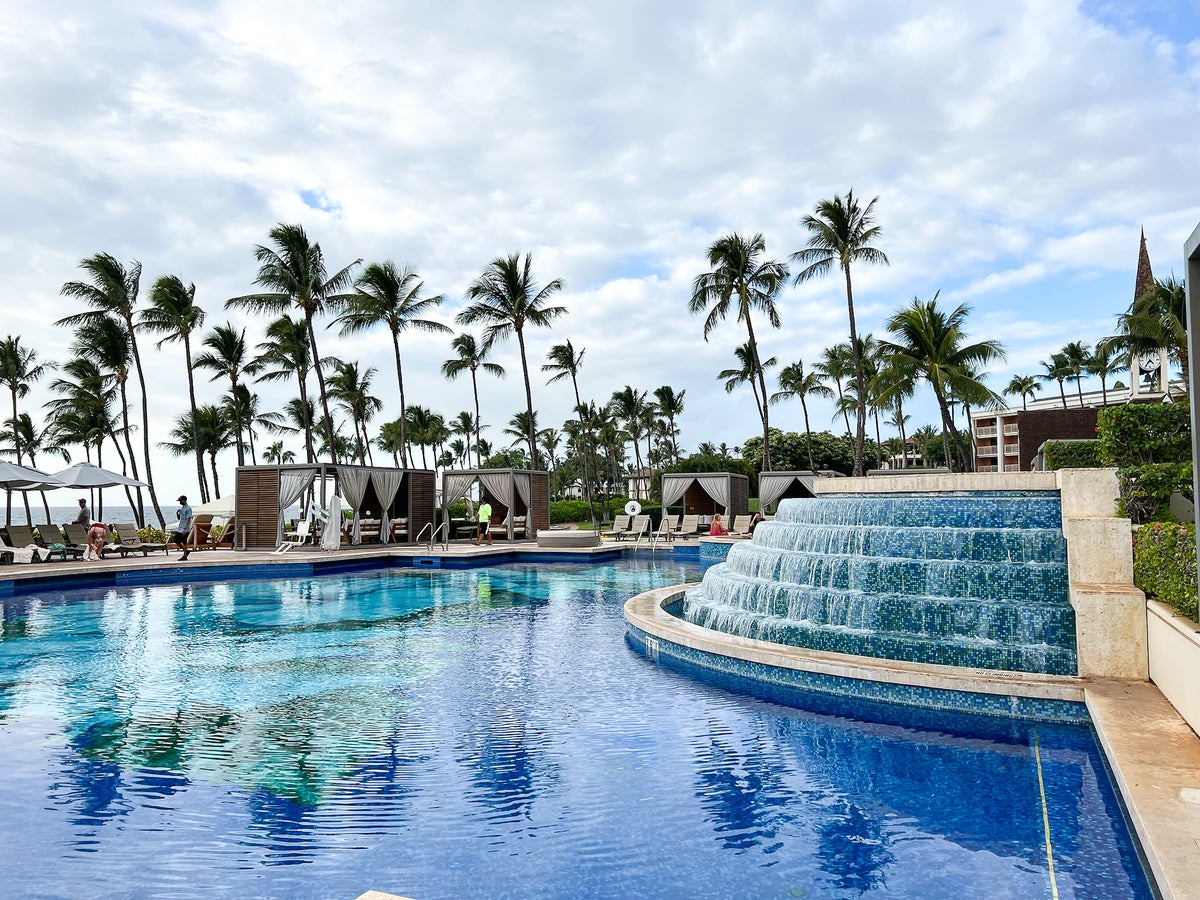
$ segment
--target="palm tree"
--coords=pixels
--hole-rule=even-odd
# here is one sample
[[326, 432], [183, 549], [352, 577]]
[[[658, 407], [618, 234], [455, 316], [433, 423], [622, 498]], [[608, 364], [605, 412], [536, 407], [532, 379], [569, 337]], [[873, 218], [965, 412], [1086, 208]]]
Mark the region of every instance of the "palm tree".
[[928, 382], [933, 391], [941, 412], [944, 431], [952, 437], [963, 470], [970, 467], [970, 458], [960, 433], [954, 425], [949, 408], [950, 397], [966, 398], [975, 403], [980, 396], [994, 396], [980, 381], [974, 372], [977, 367], [1003, 358], [1003, 346], [997, 341], [985, 341], [967, 345], [963, 326], [970, 311], [968, 306], [961, 304], [948, 313], [938, 308], [936, 295], [927, 302], [916, 298], [888, 320], [887, 329], [896, 339], [885, 344], [887, 350], [897, 356], [902, 363], [910, 366]]
[[1076, 382], [1077, 392], [1081, 408], [1083, 405], [1081, 383], [1083, 375], [1087, 368], [1087, 364], [1091, 354], [1088, 345], [1079, 341], [1069, 343], [1062, 348], [1061, 353], [1071, 373], [1070, 378]]
[[221, 497], [216, 459], [217, 453], [239, 442], [235, 420], [227, 408], [214, 405], [204, 405], [198, 408], [195, 415], [182, 415], [177, 417], [169, 436], [174, 440], [162, 442], [158, 445], [169, 451], [173, 456], [180, 457], [191, 455], [195, 446], [200, 445], [209, 456], [214, 496]]
[[794, 398], [800, 401], [803, 413], [806, 438], [806, 447], [811, 471], [816, 469], [812, 449], [812, 437], [806, 401], [808, 397], [832, 398], [835, 394], [823, 381], [819, 372], [805, 372], [802, 359], [782, 368], [777, 376], [781, 390], [771, 395], [770, 402], [775, 403]]
[[1101, 379], [1103, 405], [1107, 406], [1107, 377], [1127, 368], [1127, 357], [1120, 352], [1120, 348], [1117, 343], [1111, 340], [1102, 340], [1097, 343], [1095, 350], [1089, 358], [1086, 364], [1087, 371]]
[[1011, 396], [1020, 396], [1022, 400], [1022, 409], [1027, 411], [1027, 399], [1032, 397], [1041, 388], [1036, 376], [1022, 376], [1014, 375], [1004, 390], [1004, 394]]
[[276, 441], [264, 449], [264, 463], [269, 464], [290, 464], [295, 462], [295, 454], [293, 451], [284, 449], [282, 441]]
[[330, 377], [328, 385], [329, 395], [340, 403], [352, 420], [360, 462], [366, 466], [370, 447], [367, 424], [372, 417], [384, 407], [382, 401], [369, 393], [372, 380], [377, 370], [369, 367], [365, 372], [360, 372], [359, 364], [337, 361], [334, 366], [334, 374]]
[[752, 376], [757, 379], [756, 395], [763, 398], [759, 411], [763, 427], [763, 469], [771, 470], [769, 422], [766, 381], [754, 331], [751, 312], [756, 311], [763, 313], [771, 327], [778, 329], [781, 325], [774, 299], [788, 277], [787, 267], [778, 261], [761, 259], [765, 252], [765, 241], [761, 232], [748, 239], [736, 233], [718, 238], [708, 249], [708, 261], [715, 269], [694, 279], [689, 309], [693, 315], [708, 310], [704, 326], [705, 341], [716, 325], [728, 316], [735, 295], [737, 306], [736, 319], [745, 325], [748, 337], [746, 345]]
[[679, 463], [680, 455], [677, 439], [679, 430], [676, 424], [676, 419], [681, 416], [684, 410], [684, 398], [686, 394], [686, 389], [676, 392], [670, 385], [664, 385], [654, 390], [654, 394], [659, 415], [665, 419], [666, 423], [665, 433], [669, 443], [672, 462]]
[[[60, 443], [52, 428], [48, 426], [38, 431], [28, 413], [20, 413], [16, 419], [7, 422], [14, 449], [19, 444], [31, 467], [38, 468], [37, 454], [53, 453], [60, 456], [69, 464], [71, 457], [65, 446]], [[45, 491], [41, 493], [47, 523], [51, 523], [51, 515]], [[28, 492], [23, 492], [27, 521], [32, 523], [28, 499]], [[11, 524], [11, 515], [7, 521]]]
[[861, 262], [888, 265], [887, 255], [871, 244], [882, 234], [880, 227], [874, 224], [874, 207], [879, 197], [874, 198], [863, 209], [851, 189], [844, 198], [836, 195], [832, 200], [823, 200], [816, 205], [813, 215], [806, 216], [800, 223], [808, 233], [808, 246], [790, 255], [791, 260], [802, 267], [793, 281], [798, 284], [829, 273], [836, 265], [844, 275], [848, 313], [850, 346], [853, 354], [857, 404], [853, 475], [863, 475], [863, 448], [865, 441], [866, 403], [867, 397], [866, 378], [857, 335], [851, 275], [852, 264]]
[[1064, 386], [1065, 380], [1071, 376], [1072, 371], [1070, 363], [1062, 353], [1051, 354], [1050, 361], [1041, 361], [1040, 364], [1046, 369], [1046, 373], [1036, 376], [1042, 381], [1058, 381], [1063, 408], [1067, 408]]
[[[458, 314], [456, 321], [463, 325], [484, 324], [484, 346], [488, 347], [515, 334], [519, 345], [530, 426], [533, 421], [533, 406], [524, 335], [524, 326], [550, 327], [553, 320], [568, 312], [565, 307], [547, 306], [548, 299], [563, 288], [563, 282], [556, 278], [537, 291], [531, 272], [532, 255], [527, 253], [522, 261], [520, 254], [495, 259], [467, 289], [466, 298], [473, 302]], [[531, 429], [527, 436], [531, 465], [537, 469], [537, 449], [535, 432]]]
[[[406, 404], [399, 339], [402, 332], [413, 330], [428, 333], [448, 333], [452, 330], [440, 322], [424, 318], [444, 301], [444, 296], [420, 297], [424, 284], [414, 269], [407, 266], [397, 270], [396, 263], [389, 261], [369, 264], [355, 282], [355, 292], [344, 298], [344, 309], [335, 321], [341, 324], [341, 334], [346, 335], [368, 330], [378, 325], [386, 325], [392, 338], [399, 392], [401, 430], [405, 427]], [[401, 441], [403, 463], [408, 464], [403, 435]]]
[[843, 414], [847, 437], [852, 434], [848, 413], [848, 407], [843, 404], [844, 394], [843, 383], [854, 374], [854, 365], [853, 354], [848, 343], [840, 343], [823, 350], [821, 360], [813, 367], [826, 379], [832, 381], [836, 389], [838, 400], [837, 407]]
[[[194, 362], [195, 368], [213, 372], [212, 381], [225, 377], [229, 379], [231, 397], [237, 397], [242, 375], [254, 375], [258, 369], [258, 363], [249, 359], [244, 327], [239, 331], [231, 322], [214, 328], [201, 342], [209, 350], [197, 356]], [[236, 439], [237, 466], [245, 466], [243, 437], [245, 427], [238, 404], [234, 402], [231, 409], [234, 419]]]
[[226, 406], [232, 413], [236, 406], [236, 414], [245, 425], [248, 446], [250, 451], [252, 465], [258, 465], [255, 445], [256, 435], [255, 427], [258, 426], [273, 434], [280, 431], [284, 418], [281, 413], [262, 409], [259, 395], [250, 391], [246, 384], [239, 384], [235, 392], [225, 395]]
[[21, 436], [14, 427], [19, 420], [18, 399], [27, 395], [32, 385], [55, 368], [55, 363], [38, 363], [36, 350], [21, 345], [21, 337], [9, 335], [0, 344], [0, 384], [8, 389], [11, 399], [13, 431], [12, 438], [17, 464], [23, 463], [24, 452]]
[[[62, 286], [60, 294], [80, 300], [93, 309], [58, 320], [56, 324], [74, 327], [94, 319], [111, 315], [122, 321], [127, 331], [141, 393], [143, 446], [147, 482], [153, 507], [161, 528], [165, 523], [158, 501], [151, 467], [148, 407], [144, 374], [136, 334], [134, 319], [141, 274], [141, 264], [135, 261], [127, 268], [108, 253], [99, 253], [81, 261], [80, 265], [91, 282], [67, 282]], [[130, 464], [134, 478], [139, 478], [136, 460], [131, 455]], [[139, 514], [141, 514], [139, 489]]]
[[377, 447], [383, 451], [392, 454], [395, 466], [400, 468], [400, 459], [399, 455], [401, 444], [401, 430], [399, 421], [389, 421], [382, 424], [376, 442]]
[[905, 431], [905, 425], [912, 418], [904, 413], [904, 402], [915, 395], [917, 374], [913, 367], [887, 352], [885, 348], [881, 348], [882, 356], [882, 366], [873, 381], [871, 389], [881, 407], [890, 410], [891, 416], [887, 423], [892, 425], [898, 429], [901, 448], [901, 468], [907, 467], [908, 457], [907, 451], [908, 441]]
[[[283, 418], [277, 427], [284, 433], [303, 434], [308, 440], [314, 434], [316, 420], [316, 412], [315, 403], [309, 398], [296, 397], [285, 403], [282, 413]], [[315, 454], [310, 446], [306, 446], [306, 462], [312, 463], [316, 458]]]
[[1188, 381], [1189, 363], [1186, 292], [1184, 283], [1172, 275], [1165, 279], [1156, 279], [1152, 288], [1134, 300], [1127, 312], [1118, 318], [1119, 333], [1114, 340], [1135, 356], [1166, 349], [1170, 359], [1180, 366], [1184, 383]]
[[[201, 328], [205, 319], [205, 311], [195, 304], [195, 283], [185, 285], [177, 275], [160, 276], [152, 286], [149, 298], [150, 306], [140, 312], [140, 327], [145, 331], [165, 335], [156, 344], [161, 349], [164, 344], [179, 341], [183, 343], [187, 375], [190, 409], [193, 417], [197, 410], [190, 339], [192, 334]], [[207, 502], [208, 497], [202, 450], [198, 445], [195, 450], [198, 483], [200, 488], [202, 502]]]
[[441, 369], [443, 375], [447, 378], [453, 380], [463, 371], [470, 371], [475, 411], [475, 441], [477, 466], [482, 467], [482, 456], [479, 448], [481, 424], [477, 379], [477, 373], [480, 369], [499, 378], [504, 377], [505, 371], [503, 367], [487, 360], [491, 348], [489, 344], [479, 345], [472, 334], [464, 333], [457, 336], [450, 344], [458, 356], [443, 363]]
[[407, 413], [408, 418], [407, 429], [410, 440], [421, 448], [422, 458], [422, 468], [427, 468], [427, 460], [425, 448], [434, 446], [440, 432], [445, 426], [444, 421], [441, 416], [429, 408], [414, 404], [408, 408]]
[[932, 443], [938, 436], [937, 430], [931, 425], [923, 425], [915, 431], [912, 436], [913, 443], [919, 448], [924, 465], [928, 466], [931, 465], [930, 452], [930, 447]]
[[731, 393], [741, 384], [749, 384], [753, 392], [756, 406], [762, 419], [762, 408], [768, 403], [768, 396], [759, 394], [759, 380], [757, 376], [777, 363], [776, 357], [772, 357], [767, 360], [756, 360], [753, 355], [753, 351], [748, 342], [734, 349], [734, 353], [739, 365], [735, 368], [723, 369], [716, 377], [724, 382], [724, 387], [727, 393]]
[[629, 385], [619, 391], [613, 393], [610, 405], [613, 415], [622, 422], [624, 430], [634, 449], [636, 472], [640, 475], [643, 469], [640, 448], [641, 427], [647, 403], [647, 391], [639, 392]]
[[[308, 407], [307, 378], [313, 362], [308, 337], [308, 329], [304, 322], [284, 315], [270, 323], [265, 331], [267, 340], [257, 345], [260, 354], [255, 358], [256, 370], [260, 372], [256, 380], [270, 382], [283, 380], [294, 376], [298, 383], [299, 394], [298, 401], [301, 408]], [[316, 459], [313, 437], [315, 414], [308, 419], [309, 423], [303, 430], [305, 444], [306, 462], [311, 463]]]
[[[256, 246], [255, 257], [260, 267], [254, 283], [269, 291], [228, 299], [225, 306], [279, 315], [294, 307], [303, 313], [312, 361], [316, 362], [321, 358], [317, 348], [314, 324], [316, 318], [351, 282], [351, 270], [362, 261], [357, 260], [329, 277], [319, 243], [311, 243], [301, 226], [280, 223], [268, 233], [274, 247]], [[320, 365], [315, 365], [327, 442], [334, 463], [338, 462], [324, 377]]]

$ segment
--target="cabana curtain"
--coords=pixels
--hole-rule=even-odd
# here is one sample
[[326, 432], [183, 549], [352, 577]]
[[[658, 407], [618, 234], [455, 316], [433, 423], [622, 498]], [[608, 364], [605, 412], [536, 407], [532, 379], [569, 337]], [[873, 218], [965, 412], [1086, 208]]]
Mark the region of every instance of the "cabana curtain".
[[777, 475], [766, 473], [762, 473], [759, 478], [759, 510], [765, 510], [767, 506], [774, 503], [787, 492], [797, 479], [796, 475]]
[[729, 504], [729, 477], [724, 475], [710, 475], [708, 476], [697, 476], [696, 481], [704, 491], [718, 503], [728, 508]]
[[279, 508], [277, 530], [277, 545], [283, 542], [283, 522], [285, 510], [300, 499], [305, 492], [312, 484], [318, 472], [317, 468], [281, 470], [279, 480]]
[[527, 511], [529, 510], [531, 502], [531, 476], [527, 473], [514, 473], [513, 478], [515, 482], [518, 495], [525, 505]]
[[391, 539], [391, 520], [388, 513], [403, 482], [404, 471], [396, 469], [372, 469], [370, 473], [370, 480], [379, 499], [381, 504], [380, 540], [384, 543], [388, 543]]
[[348, 505], [354, 512], [354, 516], [351, 531], [351, 544], [361, 544], [361, 512], [360, 505], [370, 478], [370, 474], [367, 470], [359, 468], [339, 468], [337, 472], [339, 491], [346, 500]]
[[473, 474], [448, 474], [444, 476], [444, 489], [443, 504], [446, 508], [466, 496], [477, 476]]
[[513, 500], [512, 485], [514, 479], [511, 472], [501, 473], [480, 473], [478, 476], [485, 489], [508, 508], [511, 508]]
[[687, 488], [694, 479], [690, 477], [681, 477], [677, 478], [664, 475], [662, 481], [662, 505], [664, 509], [678, 502], [685, 495]]

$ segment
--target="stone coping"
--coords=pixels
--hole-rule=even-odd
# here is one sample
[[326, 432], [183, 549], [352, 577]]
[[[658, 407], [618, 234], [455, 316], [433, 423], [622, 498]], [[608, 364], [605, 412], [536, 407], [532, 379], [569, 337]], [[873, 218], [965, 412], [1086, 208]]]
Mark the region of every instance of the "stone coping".
[[813, 479], [813, 492], [818, 495], [833, 494], [862, 494], [946, 492], [967, 491], [1004, 491], [1057, 490], [1059, 486], [1057, 474], [1052, 472], [943, 473], [880, 475], [854, 477]]
[[672, 616], [663, 607], [681, 597], [688, 585], [678, 585], [641, 593], [625, 603], [624, 613], [630, 624], [658, 638], [698, 650], [767, 665], [838, 676], [977, 693], [995, 693], [1026, 697], [1084, 702], [1146, 857], [1148, 867], [1164, 898], [1200, 898], [1200, 739], [1153, 683], [1004, 672], [880, 660], [781, 645], [705, 629]]

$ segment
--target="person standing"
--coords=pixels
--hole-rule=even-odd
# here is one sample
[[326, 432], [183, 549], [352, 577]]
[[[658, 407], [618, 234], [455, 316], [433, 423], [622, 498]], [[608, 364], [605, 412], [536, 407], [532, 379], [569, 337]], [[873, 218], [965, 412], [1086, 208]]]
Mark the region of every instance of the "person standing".
[[194, 517], [192, 509], [187, 502], [186, 495], [180, 495], [177, 500], [181, 505], [177, 510], [178, 524], [170, 542], [180, 546], [185, 551], [180, 559], [186, 561], [190, 552], [186, 545], [189, 533], [192, 527]]
[[475, 541], [475, 546], [480, 546], [484, 536], [487, 537], [488, 546], [493, 546], [493, 538], [490, 532], [490, 521], [492, 514], [492, 507], [490, 503], [483, 499], [478, 510], [478, 529]]

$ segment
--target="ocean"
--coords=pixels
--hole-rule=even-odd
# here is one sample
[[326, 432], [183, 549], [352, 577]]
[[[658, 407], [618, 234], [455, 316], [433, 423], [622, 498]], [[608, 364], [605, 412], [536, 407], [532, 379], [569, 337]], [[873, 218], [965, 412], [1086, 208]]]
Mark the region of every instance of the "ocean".
[[[14, 492], [11, 510], [11, 519], [6, 516], [3, 520], [5, 524], [46, 524], [46, 511], [38, 494], [32, 492], [29, 497], [29, 505], [33, 523], [28, 522], [24, 504], [19, 493]], [[105, 503], [102, 509], [92, 507], [93, 517], [108, 524], [123, 522], [136, 522], [133, 512], [127, 504], [113, 504]], [[69, 506], [50, 504], [50, 523], [58, 525], [73, 522], [79, 511], [77, 502]], [[175, 511], [179, 504], [173, 504], [168, 508], [164, 508], [163, 512], [168, 524], [175, 521]], [[157, 520], [148, 503], [146, 509], [148, 524], [157, 525]], [[4, 502], [0, 496], [0, 503]]]

